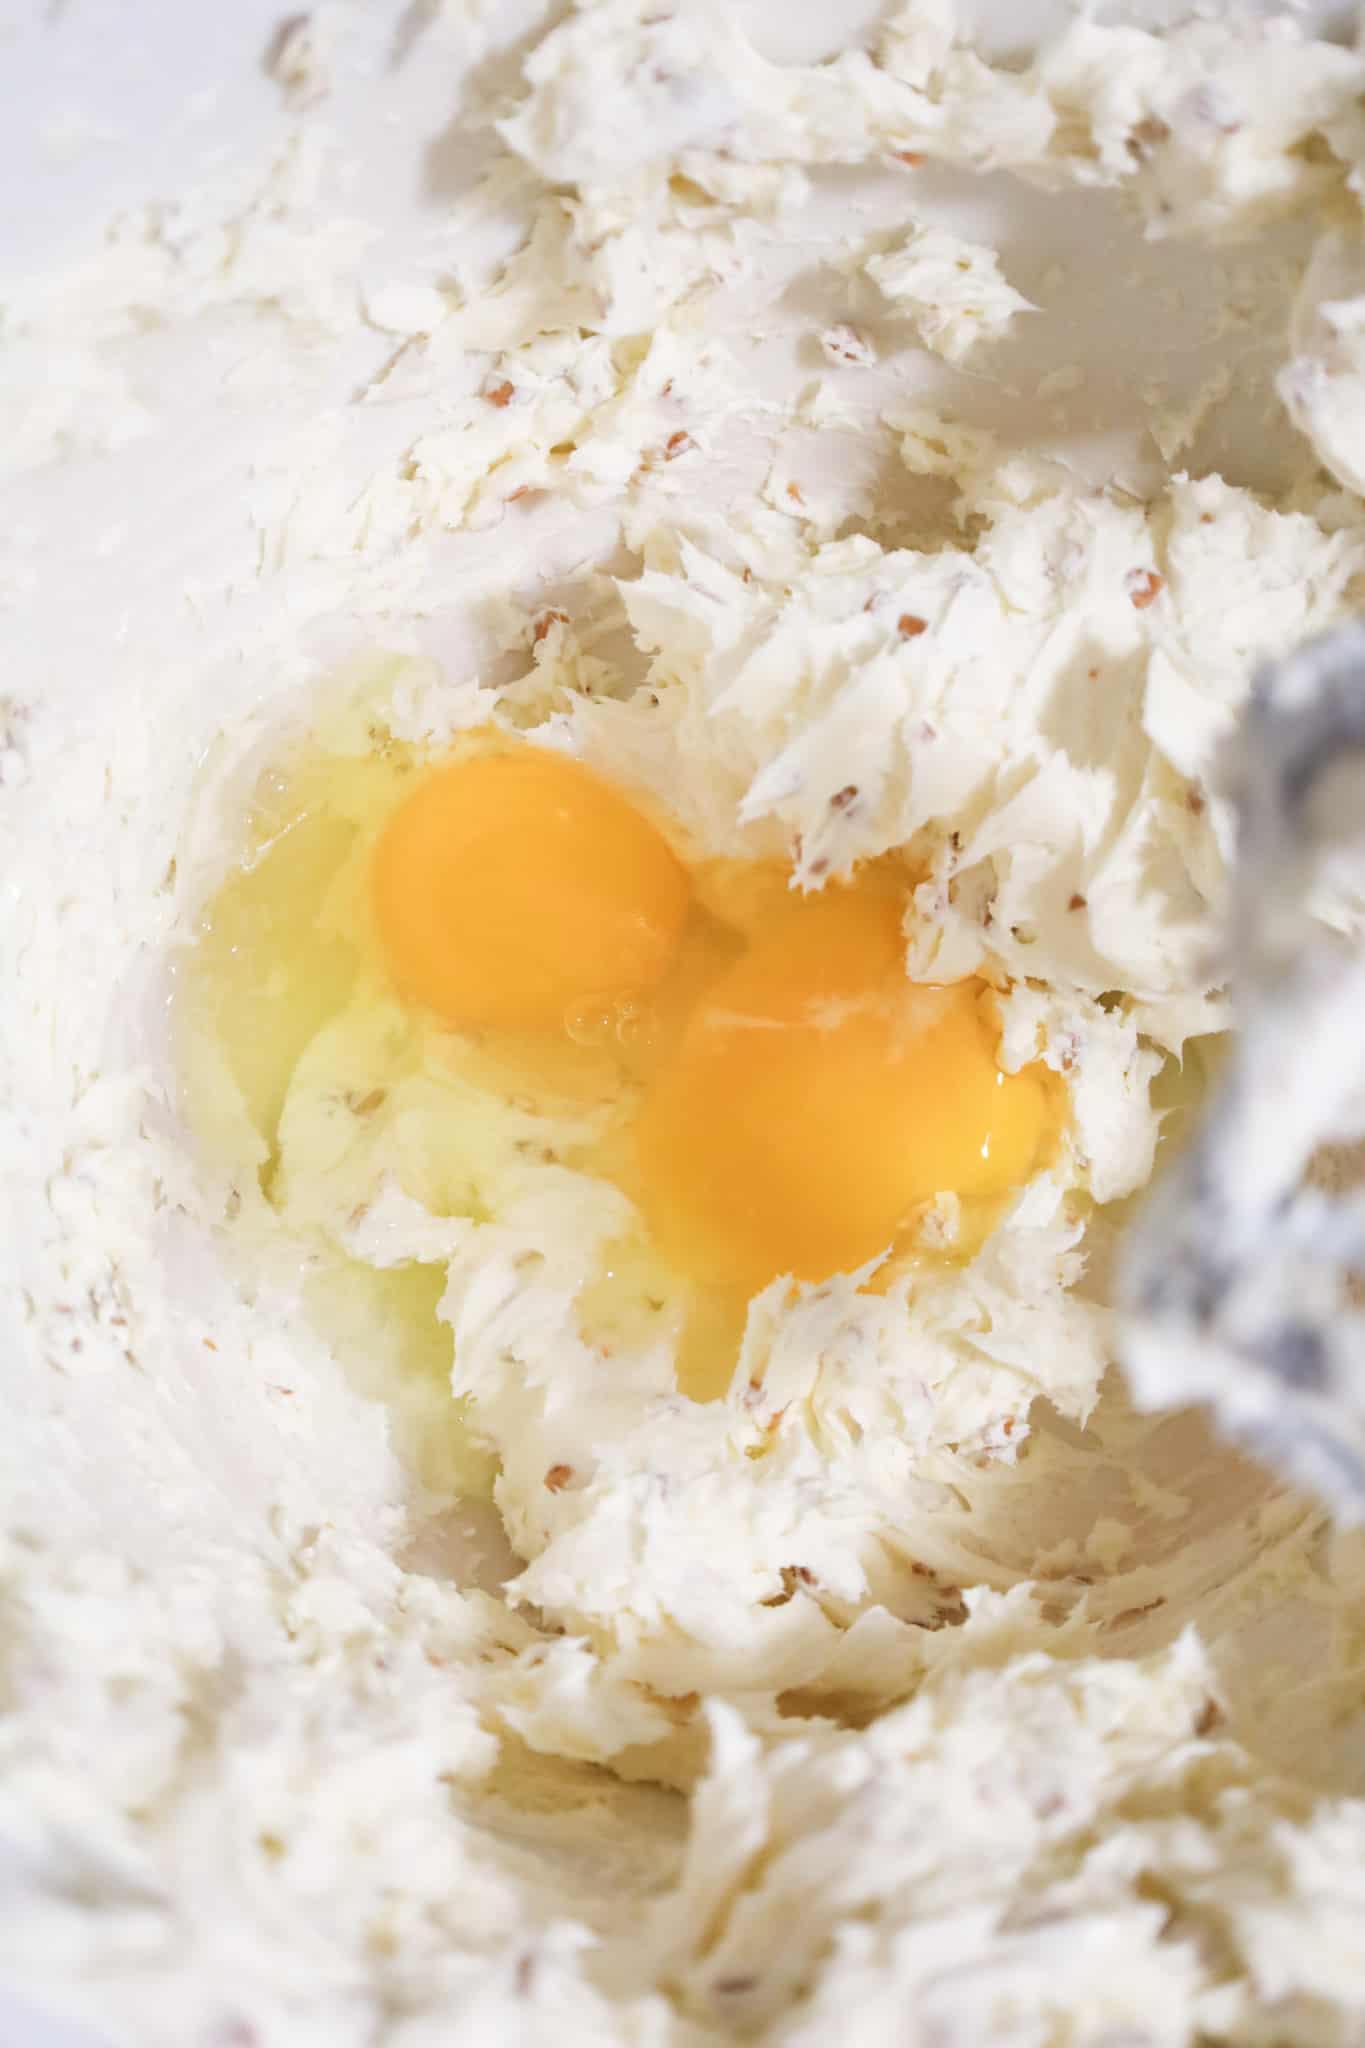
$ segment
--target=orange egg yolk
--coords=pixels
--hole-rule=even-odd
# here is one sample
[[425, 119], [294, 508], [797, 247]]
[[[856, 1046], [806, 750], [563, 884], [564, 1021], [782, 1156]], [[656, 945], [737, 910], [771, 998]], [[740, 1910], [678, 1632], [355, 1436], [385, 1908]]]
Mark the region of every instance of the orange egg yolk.
[[906, 979], [900, 901], [884, 889], [834, 888], [789, 910], [705, 995], [688, 1022], [676, 1058], [658, 1075], [641, 1116], [637, 1137], [641, 1200], [657, 1235], [675, 1253], [750, 1291], [783, 1272], [811, 1282], [857, 1266], [891, 1245], [913, 1209], [945, 1191], [974, 1199], [1004, 1195], [1037, 1166], [1052, 1119], [1049, 1080], [1036, 1066], [1008, 1076], [997, 1065], [998, 1028], [989, 991], [977, 980], [930, 987]]
[[641, 1109], [609, 1165], [637, 1202], [657, 1243], [687, 1274], [733, 1299], [786, 1274], [812, 1282], [858, 1266], [894, 1244], [919, 1206], [944, 1193], [988, 1201], [1021, 1184], [1041, 1162], [1056, 1124], [1052, 1079], [1037, 1065], [1006, 1075], [997, 1064], [999, 1029], [992, 992], [976, 979], [932, 987], [906, 978], [902, 927], [907, 885], [881, 865], [809, 899], [789, 898], [746, 939], [732, 931], [710, 950], [689, 874], [662, 832], [617, 789], [574, 760], [528, 745], [469, 757], [433, 771], [391, 817], [374, 850], [373, 905], [380, 946], [398, 993], [455, 1029], [548, 1041], [573, 1036], [582, 1007], [641, 998], [668, 1027], [652, 1035]]
[[608, 1005], [654, 989], [669, 972], [689, 913], [690, 885], [685, 869], [655, 826], [602, 778], [570, 758], [526, 745], [517, 751], [473, 756], [435, 771], [393, 815], [376, 848], [373, 872], [374, 907], [381, 944], [397, 991], [455, 1028], [541, 1034], [571, 1030], [575, 1008], [588, 1000]]

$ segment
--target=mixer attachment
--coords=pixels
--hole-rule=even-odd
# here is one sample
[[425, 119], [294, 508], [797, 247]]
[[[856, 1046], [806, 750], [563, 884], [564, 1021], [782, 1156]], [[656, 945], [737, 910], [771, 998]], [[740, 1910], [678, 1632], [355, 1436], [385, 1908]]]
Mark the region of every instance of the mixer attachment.
[[1365, 1151], [1356, 1151], [1365, 1135], [1365, 622], [1331, 633], [1258, 672], [1245, 717], [1223, 763], [1237, 830], [1226, 959], [1238, 1017], [1233, 1046], [1187, 1148], [1154, 1188], [1124, 1246], [1120, 1280], [1121, 1350], [1134, 1398], [1147, 1409], [1206, 1402], [1223, 1432], [1329, 1502], [1342, 1520], [1365, 1521]]

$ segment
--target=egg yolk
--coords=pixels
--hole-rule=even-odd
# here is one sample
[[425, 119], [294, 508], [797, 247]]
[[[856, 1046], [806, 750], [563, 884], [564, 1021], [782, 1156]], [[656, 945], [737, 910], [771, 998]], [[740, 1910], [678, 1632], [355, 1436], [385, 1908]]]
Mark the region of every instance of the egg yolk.
[[1038, 1066], [1007, 1076], [995, 1061], [998, 1033], [991, 994], [980, 981], [926, 987], [905, 978], [900, 895], [877, 887], [832, 888], [785, 913], [739, 961], [713, 983], [690, 1017], [676, 1057], [655, 1081], [637, 1132], [638, 1197], [660, 1242], [686, 1262], [751, 1291], [784, 1272], [812, 1282], [857, 1266], [892, 1243], [911, 1209], [944, 1191], [981, 1199], [1001, 1195], [1027, 1178], [1037, 1164], [1052, 1120], [1048, 1078]]
[[532, 746], [470, 757], [433, 772], [393, 815], [375, 847], [372, 899], [380, 943], [398, 993], [455, 1028], [539, 1034], [569, 1030], [576, 1006], [588, 1001], [608, 1004], [653, 990], [669, 972], [688, 916], [691, 887], [685, 870], [657, 827], [601, 777], [572, 759]]

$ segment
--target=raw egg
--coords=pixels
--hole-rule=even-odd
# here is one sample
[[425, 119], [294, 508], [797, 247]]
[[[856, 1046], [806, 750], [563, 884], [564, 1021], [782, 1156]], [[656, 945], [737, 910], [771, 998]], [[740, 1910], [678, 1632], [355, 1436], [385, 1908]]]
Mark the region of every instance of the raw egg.
[[403, 999], [426, 1008], [452, 1028], [535, 1034], [562, 1034], [585, 1002], [609, 1006], [655, 989], [671, 969], [688, 915], [691, 890], [687, 873], [659, 829], [609, 783], [575, 760], [530, 745], [516, 750], [475, 755], [433, 771], [389, 820], [374, 852], [373, 891], [377, 930], [392, 980]]
[[[678, 1386], [699, 1401], [721, 1395], [730, 1381], [751, 1295], [782, 1274], [813, 1282], [893, 1252], [867, 1286], [879, 1289], [920, 1259], [971, 1255], [1004, 1199], [1051, 1156], [1065, 1091], [1040, 1065], [1003, 1073], [995, 993], [978, 980], [926, 987], [906, 977], [904, 927], [914, 876], [894, 853], [807, 898], [794, 894], [785, 862], [695, 855], [668, 817], [578, 761], [499, 732], [468, 733], [456, 754], [436, 762], [390, 738], [369, 705], [339, 715], [335, 734], [265, 778], [244, 861], [211, 904], [180, 1001], [188, 1066], [205, 1123], [283, 1214], [315, 1174], [322, 1187], [420, 1076], [423, 1110], [396, 1111], [391, 1135], [407, 1191], [438, 1215], [498, 1204], [493, 1142], [503, 1116], [543, 1118], [542, 1161], [617, 1183], [634, 1203], [641, 1227], [607, 1249], [601, 1274], [578, 1297], [579, 1327], [604, 1355], [673, 1327]], [[319, 1284], [354, 1343], [357, 1371], [371, 1374], [392, 1317], [391, 1361], [450, 1360], [450, 1331], [437, 1314], [444, 1267], [415, 1267], [403, 1284], [334, 1247]], [[926, 1249], [919, 1232], [925, 1205], [944, 1193], [962, 1198], [954, 1248]], [[468, 1475], [475, 1454], [454, 1419], [439, 1441]], [[341, 1084], [322, 1086], [306, 1055], [321, 1043]], [[296, 1097], [285, 1172], [281, 1106]], [[423, 1366], [413, 1395], [431, 1437]], [[471, 1123], [471, 1089], [488, 1109]], [[375, 745], [354, 746], [360, 719]]]

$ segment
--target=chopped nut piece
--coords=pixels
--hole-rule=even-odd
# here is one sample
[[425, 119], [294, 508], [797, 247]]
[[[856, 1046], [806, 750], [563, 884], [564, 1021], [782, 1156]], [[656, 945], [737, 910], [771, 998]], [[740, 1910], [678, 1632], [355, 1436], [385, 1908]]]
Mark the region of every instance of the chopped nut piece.
[[1149, 155], [1154, 148], [1169, 139], [1172, 131], [1168, 123], [1154, 115], [1147, 115], [1136, 122], [1127, 137], [1126, 146], [1134, 157], [1140, 159]]
[[875, 361], [875, 351], [869, 342], [848, 323], [839, 323], [822, 333], [820, 340], [823, 351], [829, 360], [855, 366], [864, 366]]
[[785, 1606], [793, 1598], [800, 1587], [813, 1587], [816, 1582], [815, 1575], [809, 1568], [798, 1565], [789, 1565], [781, 1568], [781, 1591], [759, 1603], [768, 1608]]
[[1225, 1723], [1226, 1716], [1218, 1701], [1210, 1697], [1205, 1702], [1194, 1724], [1194, 1735], [1203, 1738], [1214, 1732]]

